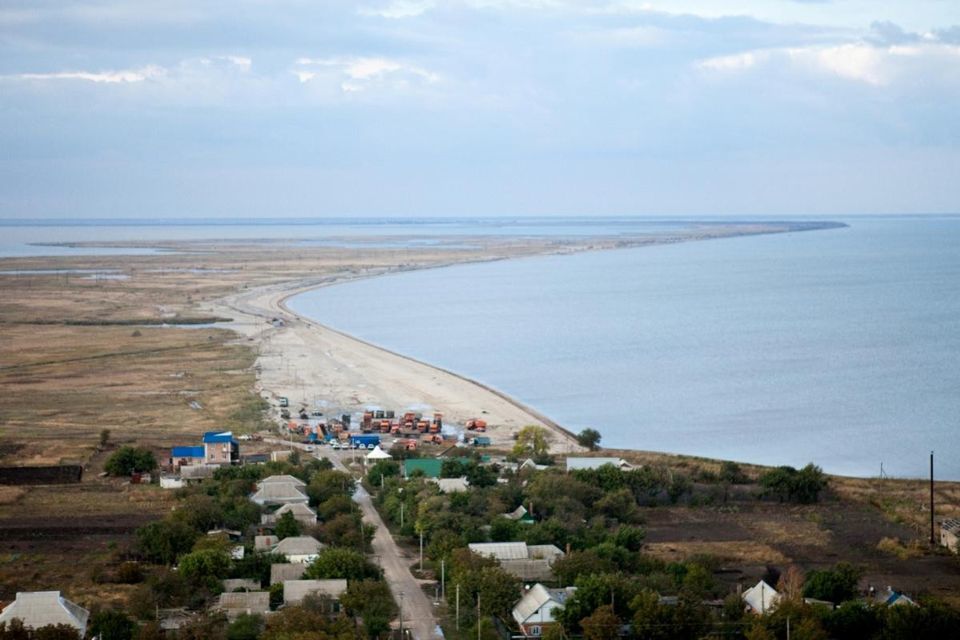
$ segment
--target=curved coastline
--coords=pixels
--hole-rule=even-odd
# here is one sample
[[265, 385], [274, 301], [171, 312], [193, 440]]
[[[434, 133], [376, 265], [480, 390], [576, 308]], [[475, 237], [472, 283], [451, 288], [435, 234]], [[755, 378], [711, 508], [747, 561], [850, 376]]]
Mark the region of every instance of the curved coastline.
[[[497, 254], [423, 265], [400, 265], [345, 275], [332, 275], [289, 280], [229, 296], [221, 301], [234, 312], [263, 319], [282, 318], [287, 325], [278, 329], [272, 329], [266, 338], [260, 330], [261, 342], [270, 341], [283, 332], [310, 329], [312, 334], [299, 336], [300, 347], [313, 352], [309, 355], [317, 361], [331, 358], [331, 352], [310, 344], [312, 338], [336, 339], [338, 349], [347, 360], [357, 354], [350, 351], [365, 350], [385, 360], [393, 360], [403, 377], [418, 378], [413, 369], [420, 369], [419, 384], [425, 388], [433, 384], [424, 378], [442, 378], [466, 388], [474, 406], [467, 412], [471, 414], [489, 413], [484, 407], [483, 395], [508, 406], [521, 421], [505, 421], [506, 432], [495, 427], [491, 429], [495, 444], [507, 444], [522, 424], [536, 424], [545, 427], [552, 432], [563, 450], [580, 450], [575, 434], [538, 410], [523, 403], [504, 392], [461, 374], [417, 359], [364, 340], [304, 316], [291, 309], [288, 303], [295, 296], [324, 287], [407, 272], [530, 257], [542, 257], [694, 241], [845, 227], [842, 223], [800, 223], [794, 226], [739, 229], [736, 233], [714, 235], [709, 233], [682, 238], [672, 237], [633, 239], [589, 238], [577, 244], [544, 246], [541, 251], [518, 255]], [[293, 398], [298, 379], [295, 374], [293, 384], [273, 379], [268, 375], [261, 375], [261, 388], [274, 396], [286, 395]], [[387, 393], [381, 398], [371, 397], [367, 404], [392, 401]], [[375, 373], [356, 386], [367, 387], [371, 379], [377, 377]], [[451, 404], [464, 404], [464, 397], [456, 397]], [[448, 407], [439, 402], [436, 407], [448, 414]], [[300, 388], [304, 387], [304, 380], [299, 380]]]

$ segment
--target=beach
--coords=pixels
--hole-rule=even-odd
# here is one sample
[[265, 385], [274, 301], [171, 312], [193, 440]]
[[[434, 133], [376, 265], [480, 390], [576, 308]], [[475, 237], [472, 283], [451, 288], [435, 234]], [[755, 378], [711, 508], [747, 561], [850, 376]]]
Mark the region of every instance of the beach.
[[285, 304], [287, 299], [312, 288], [334, 284], [335, 280], [319, 284], [311, 282], [275, 285], [228, 296], [207, 308], [210, 312], [233, 317], [232, 327], [246, 339], [257, 342], [258, 392], [276, 404], [278, 397], [287, 397], [295, 408], [322, 406], [332, 410], [332, 415], [375, 407], [404, 411], [408, 408], [426, 414], [436, 411], [443, 413], [445, 422], [462, 425], [471, 418], [481, 418], [489, 422], [486, 434], [496, 448], [512, 447], [514, 435], [524, 426], [533, 425], [548, 429], [551, 453], [567, 453], [581, 450], [574, 436], [546, 416], [498, 391], [459, 375], [373, 345], [298, 315]]

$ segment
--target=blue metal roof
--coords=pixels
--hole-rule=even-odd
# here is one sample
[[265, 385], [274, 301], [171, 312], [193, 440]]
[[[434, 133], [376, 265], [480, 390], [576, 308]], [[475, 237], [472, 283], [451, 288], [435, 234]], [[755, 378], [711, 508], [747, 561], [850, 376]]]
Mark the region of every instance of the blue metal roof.
[[223, 432], [217, 432], [214, 431], [210, 432], [205, 432], [203, 436], [203, 443], [230, 443], [234, 442], [233, 434], [229, 431]]
[[180, 457], [203, 458], [205, 454], [204, 447], [202, 446], [176, 446], [172, 448], [171, 457]]

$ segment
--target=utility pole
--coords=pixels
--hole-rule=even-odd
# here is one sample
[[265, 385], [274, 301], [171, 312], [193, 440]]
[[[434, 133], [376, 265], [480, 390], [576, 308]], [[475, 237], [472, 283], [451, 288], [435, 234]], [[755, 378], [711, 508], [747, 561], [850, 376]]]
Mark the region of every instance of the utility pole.
[[403, 602], [404, 594], [401, 590], [399, 593], [400, 604], [399, 602], [399, 620], [400, 636], [401, 640], [403, 640]]
[[935, 514], [934, 510], [935, 506], [934, 501], [934, 452], [931, 450], [930, 457], [930, 542], [931, 546], [935, 545]]
[[405, 503], [401, 502], [400, 515], [400, 525], [401, 529], [403, 529], [404, 523], [404, 504]]
[[422, 573], [423, 569], [423, 532], [421, 528], [419, 539], [419, 569]]
[[445, 559], [441, 558], [441, 598], [445, 599]]
[[455, 609], [456, 613], [455, 615], [456, 621], [456, 630], [459, 631], [459, 623], [460, 601], [460, 585], [458, 582], [456, 585], [456, 605]]
[[477, 640], [481, 640], [481, 629], [482, 627], [481, 622], [482, 622], [481, 615], [481, 602], [480, 593], [478, 590], [477, 595]]

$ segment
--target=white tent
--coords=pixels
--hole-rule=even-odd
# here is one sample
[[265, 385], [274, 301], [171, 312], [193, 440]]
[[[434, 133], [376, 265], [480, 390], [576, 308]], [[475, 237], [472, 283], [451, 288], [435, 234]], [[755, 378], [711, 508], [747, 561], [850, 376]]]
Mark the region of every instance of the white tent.
[[380, 460], [391, 459], [392, 457], [390, 454], [382, 450], [378, 444], [372, 451], [366, 455], [366, 460], [376, 461]]

